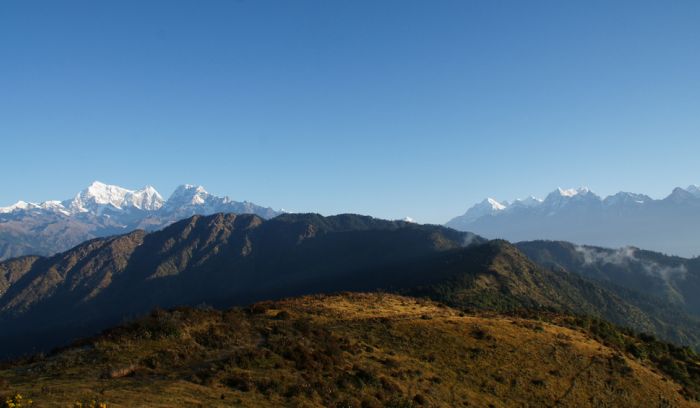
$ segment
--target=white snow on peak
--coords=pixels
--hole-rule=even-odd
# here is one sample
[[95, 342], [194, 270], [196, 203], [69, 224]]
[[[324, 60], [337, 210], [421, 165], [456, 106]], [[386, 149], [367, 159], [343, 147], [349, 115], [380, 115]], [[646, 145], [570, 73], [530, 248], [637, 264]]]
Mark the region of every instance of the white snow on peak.
[[[267, 219], [280, 213], [270, 208], [263, 208], [247, 201], [238, 202], [226, 197], [218, 197], [207, 192], [202, 186], [180, 185], [166, 202], [155, 188], [149, 185], [139, 190], [132, 190], [117, 186], [95, 181], [71, 199], [60, 201], [46, 201], [38, 204], [21, 201], [8, 207], [0, 207], [0, 214], [9, 214], [13, 216], [22, 216], [26, 213], [48, 214], [83, 217], [85, 215], [109, 218], [113, 222], [125, 225], [134, 222], [138, 223], [153, 215], [153, 219], [163, 219], [169, 222], [196, 214], [212, 214], [216, 212], [255, 213]], [[8, 217], [3, 215], [3, 219]]]
[[507, 203], [502, 203], [492, 198], [488, 198], [473, 206], [466, 211], [460, 218], [466, 222], [470, 222], [487, 215], [494, 215], [504, 210], [508, 207]]
[[414, 219], [411, 217], [407, 216], [403, 218], [402, 221], [409, 223], [416, 223], [415, 219]]
[[50, 200], [52, 201], [46, 201], [39, 204], [30, 202], [20, 201], [10, 206], [6, 207], [0, 207], [0, 213], [11, 213], [16, 211], [43, 210], [50, 212], [60, 213], [66, 215], [70, 214], [60, 201]]
[[19, 210], [26, 210], [30, 208], [34, 208], [38, 206], [36, 204], [23, 201], [22, 202], [21, 200], [10, 206], [4, 207], [0, 207], [0, 213], [10, 213]]
[[38, 207], [44, 210], [57, 213], [60, 213], [64, 215], [70, 215], [70, 213], [64, 206], [62, 202], [55, 200], [50, 200], [41, 203]]
[[141, 210], [156, 210], [162, 206], [164, 201], [160, 195], [153, 187], [149, 186], [141, 190], [130, 190], [117, 186], [95, 181], [84, 190], [77, 194], [75, 198], [67, 204], [71, 212], [87, 212], [96, 211], [100, 213], [107, 208], [119, 210], [130, 208], [135, 208]]
[[69, 204], [70, 209], [74, 212], [88, 212], [91, 206], [110, 205], [117, 208], [121, 208], [125, 195], [129, 191], [120, 187], [107, 185], [98, 181], [95, 181], [85, 189], [77, 194], [73, 200]]
[[522, 213], [554, 215], [564, 208], [586, 208], [592, 211], [604, 211], [610, 209], [617, 211], [629, 208], [637, 209], [658, 202], [671, 202], [675, 204], [694, 203], [700, 200], [700, 185], [691, 185], [685, 189], [678, 187], [666, 198], [657, 200], [647, 195], [627, 192], [621, 192], [601, 198], [587, 187], [564, 189], [560, 187], [548, 194], [544, 200], [538, 199], [532, 196], [522, 199], [518, 199], [511, 202], [503, 201], [499, 202], [491, 198], [484, 200], [468, 209], [463, 215], [454, 218], [447, 223], [448, 226], [456, 226], [460, 228], [468, 228], [474, 222], [483, 217], [487, 219], [492, 216], [512, 215], [516, 213]]
[[[15, 211], [26, 211], [34, 209], [39, 209], [67, 215], [86, 213], [101, 215], [107, 211], [111, 213], [130, 210], [151, 211], [156, 211], [162, 208], [166, 202], [157, 190], [152, 186], [148, 185], [139, 190], [132, 190], [94, 180], [88, 187], [81, 191], [72, 199], [62, 201], [48, 201], [38, 204], [21, 201], [7, 207], [0, 207], [0, 213], [11, 213]], [[220, 198], [211, 195], [201, 186], [186, 184], [178, 187], [168, 200], [169, 208], [192, 207], [224, 205], [233, 202], [229, 197]]]
[[602, 199], [593, 193], [586, 187], [581, 187], [576, 189], [565, 189], [559, 188], [548, 195], [542, 203], [544, 208], [551, 214], [568, 205], [574, 203], [583, 204], [581, 203], [596, 202], [600, 202]]
[[158, 209], [164, 205], [164, 199], [155, 188], [149, 185], [141, 190], [130, 192], [125, 198], [131, 205], [139, 209], [152, 211]]
[[55, 208], [63, 208], [63, 206], [61, 202], [57, 200], [50, 200], [48, 201], [42, 202], [42, 203], [38, 205], [42, 208], [46, 209]]
[[542, 203], [544, 201], [541, 199], [537, 198], [533, 196], [527, 196], [529, 197], [514, 200], [512, 204], [511, 203], [511, 207], [515, 206], [528, 207], [534, 207]]
[[562, 189], [560, 186], [557, 190], [557, 191], [561, 196], [568, 197], [573, 197], [573, 196], [585, 194], [590, 192], [590, 189], [586, 187], [580, 187], [576, 189]]
[[177, 187], [176, 189], [171, 195], [168, 200], [168, 205], [201, 205], [205, 204], [210, 195], [202, 186], [198, 186], [187, 184]]
[[505, 205], [499, 202], [492, 198], [488, 198], [483, 202], [489, 205], [493, 210], [498, 211], [503, 210], [507, 208], [507, 205]]
[[93, 199], [98, 204], [114, 204], [117, 208], [121, 206], [126, 196], [130, 191], [124, 188], [117, 186], [104, 184], [98, 181], [95, 181], [82, 193], [85, 199]]

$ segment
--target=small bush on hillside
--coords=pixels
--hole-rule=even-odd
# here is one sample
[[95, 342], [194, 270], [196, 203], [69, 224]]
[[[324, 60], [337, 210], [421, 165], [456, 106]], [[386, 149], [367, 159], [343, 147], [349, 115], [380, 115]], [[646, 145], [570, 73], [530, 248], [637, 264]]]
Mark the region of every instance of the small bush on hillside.
[[478, 340], [490, 340], [494, 338], [484, 329], [478, 326], [476, 326], [472, 329], [471, 333], [472, 337]]
[[360, 367], [355, 367], [354, 378], [357, 382], [360, 388], [364, 386], [371, 385], [375, 385], [379, 384], [379, 380], [375, 371]]
[[259, 314], [263, 314], [268, 310], [269, 306], [270, 305], [264, 302], [260, 302], [262, 303], [257, 303], [252, 305], [247, 309], [249, 313], [254, 315]]
[[170, 313], [156, 308], [148, 317], [141, 319], [122, 327], [117, 328], [105, 333], [106, 338], [114, 338], [123, 335], [139, 339], [150, 339], [154, 340], [179, 336], [180, 332], [180, 323], [175, 313]]
[[207, 348], [214, 349], [221, 349], [226, 347], [230, 344], [231, 336], [218, 327], [211, 325], [206, 330], [194, 333], [193, 336], [194, 340], [199, 344]]
[[3, 408], [19, 408], [28, 407], [33, 405], [33, 401], [28, 399], [24, 399], [23, 395], [17, 393], [12, 396], [5, 399], [3, 403], [0, 407]]
[[632, 369], [627, 362], [627, 361], [622, 355], [618, 354], [613, 354], [609, 359], [609, 363], [612, 370], [621, 374], [625, 376], [630, 375], [634, 372]]
[[274, 393], [279, 394], [283, 393], [284, 389], [283, 385], [278, 381], [274, 379], [267, 378], [263, 378], [255, 381], [255, 387], [260, 393], [264, 395], [268, 395]]
[[235, 390], [244, 392], [248, 392], [252, 390], [254, 385], [250, 375], [246, 374], [238, 373], [240, 374], [234, 374], [226, 378], [222, 382], [223, 384]]

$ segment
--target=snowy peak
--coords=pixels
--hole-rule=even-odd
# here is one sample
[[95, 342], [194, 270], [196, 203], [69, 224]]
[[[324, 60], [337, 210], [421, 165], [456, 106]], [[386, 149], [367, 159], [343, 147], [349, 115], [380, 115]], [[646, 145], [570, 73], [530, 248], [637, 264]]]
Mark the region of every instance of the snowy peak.
[[19, 201], [14, 204], [6, 207], [0, 207], [0, 213], [11, 213], [15, 211], [22, 210], [26, 210], [28, 209], [37, 207], [37, 205], [33, 203], [29, 203], [24, 201]]
[[547, 196], [544, 200], [531, 196], [521, 199], [517, 199], [510, 203], [506, 201], [498, 201], [492, 198], [488, 198], [470, 208], [461, 216], [454, 218], [446, 224], [456, 228], [461, 228], [483, 217], [490, 216], [496, 216], [516, 212], [542, 209], [548, 212], [555, 211], [572, 203], [579, 203], [583, 205], [589, 202], [594, 202], [598, 203], [602, 200], [586, 187], [581, 187], [574, 189], [566, 189], [558, 188]]
[[179, 187], [166, 202], [154, 187], [148, 186], [138, 190], [132, 190], [95, 181], [72, 198], [64, 201], [46, 201], [39, 204], [21, 201], [7, 207], [0, 207], [0, 259], [29, 254], [49, 255], [65, 250], [86, 240], [139, 229], [153, 231], [194, 215], [208, 215], [216, 213], [255, 214], [264, 219], [270, 219], [281, 213], [269, 207], [263, 207], [247, 201], [239, 202], [209, 194], [202, 186], [184, 185]]
[[92, 198], [96, 203], [105, 204], [115, 202], [112, 200], [123, 200], [126, 195], [130, 191], [124, 188], [118, 186], [106, 184], [98, 181], [95, 181], [84, 190], [80, 194], [87, 198]]
[[194, 206], [206, 204], [210, 197], [212, 197], [205, 189], [203, 186], [198, 186], [187, 184], [178, 186], [168, 199], [167, 204], [169, 206]]
[[509, 203], [488, 198], [468, 209], [463, 215], [456, 217], [449, 221], [446, 225], [459, 229], [468, 230], [472, 224], [481, 219], [487, 220], [492, 216], [545, 216], [549, 217], [567, 212], [572, 210], [577, 212], [582, 210], [589, 213], [594, 213], [598, 211], [614, 210], [616, 214], [630, 210], [635, 210], [664, 203], [676, 205], [690, 205], [694, 208], [700, 206], [700, 186], [692, 185], [685, 189], [678, 187], [667, 197], [662, 200], [654, 199], [647, 195], [628, 192], [621, 192], [602, 198], [586, 187], [566, 189], [560, 187], [550, 193], [542, 200], [531, 196], [524, 199], [518, 199]]
[[451, 219], [445, 225], [459, 230], [472, 232], [488, 238], [503, 238], [511, 241], [556, 240], [606, 247], [632, 246], [691, 257], [698, 256], [700, 245], [700, 186], [692, 185], [685, 188], [676, 188], [665, 198], [653, 198], [647, 195], [629, 192], [619, 192], [602, 198], [587, 188], [566, 189], [558, 188], [548, 194], [544, 200], [533, 198], [512, 201], [509, 205], [501, 201], [508, 208], [501, 210], [487, 199], [472, 207], [464, 214]]
[[511, 208], [523, 207], [527, 208], [539, 206], [543, 201], [542, 199], [539, 199], [533, 196], [529, 196], [529, 197], [514, 200], [510, 207]]
[[488, 198], [481, 203], [489, 207], [494, 211], [498, 211], [503, 210], [507, 208], [507, 205], [502, 204], [492, 198]]
[[123, 188], [102, 183], [98, 181], [95, 181], [85, 189], [78, 193], [68, 206], [74, 212], [88, 212], [96, 209], [101, 206], [111, 206], [117, 209], [121, 209], [123, 203], [126, 195], [130, 191]]
[[581, 187], [574, 189], [563, 189], [559, 186], [556, 190], [549, 194], [545, 200], [550, 199], [564, 198], [566, 199], [570, 198], [587, 196], [591, 195], [595, 196], [595, 194], [591, 192], [589, 188], [585, 187]]
[[117, 186], [96, 181], [76, 195], [74, 199], [68, 203], [68, 208], [74, 213], [95, 212], [102, 213], [105, 209], [116, 210], [122, 210], [133, 208], [138, 210], [151, 211], [159, 209], [164, 203], [163, 199], [159, 193], [152, 187], [148, 186], [141, 190], [130, 190]]
[[64, 215], [69, 215], [70, 213], [64, 206], [62, 202], [53, 200], [49, 201], [46, 201], [39, 204], [30, 202], [20, 201], [8, 207], [0, 207], [0, 214], [10, 214], [16, 212], [24, 212], [36, 210], [42, 210], [49, 213], [60, 213]]
[[590, 192], [590, 190], [586, 187], [580, 187], [576, 189], [563, 189], [560, 187], [558, 187], [553, 194], [557, 194], [563, 197], [572, 197], [578, 195], [586, 194]]
[[496, 200], [492, 198], [488, 198], [475, 205], [466, 211], [466, 213], [462, 216], [464, 220], [468, 221], [472, 221], [482, 217], [495, 214], [506, 209], [507, 207], [507, 203], [501, 203]]
[[39, 204], [21, 201], [6, 207], [0, 207], [0, 214], [22, 213], [31, 211], [72, 216], [82, 214], [101, 217], [105, 216], [115, 220], [119, 218], [128, 222], [141, 216], [146, 217], [150, 216], [171, 218], [180, 216], [185, 217], [197, 214], [207, 215], [216, 212], [254, 213], [268, 219], [281, 213], [271, 208], [263, 208], [247, 201], [239, 202], [234, 201], [227, 197], [221, 197], [210, 194], [204, 187], [190, 184], [180, 185], [166, 201], [154, 187], [149, 185], [139, 190], [132, 190], [98, 181], [95, 181], [81, 191], [72, 199], [61, 201], [46, 201]]
[[157, 210], [163, 206], [165, 202], [163, 198], [154, 187], [148, 185], [144, 189], [135, 191], [127, 195], [126, 200], [128, 202], [133, 206], [139, 209], [149, 211], [153, 211]]
[[587, 203], [594, 203], [598, 204], [602, 201], [601, 198], [592, 192], [586, 187], [581, 187], [576, 189], [565, 189], [559, 188], [547, 195], [547, 197], [543, 200], [542, 205], [550, 211], [554, 211], [568, 206], [572, 204], [583, 205]]

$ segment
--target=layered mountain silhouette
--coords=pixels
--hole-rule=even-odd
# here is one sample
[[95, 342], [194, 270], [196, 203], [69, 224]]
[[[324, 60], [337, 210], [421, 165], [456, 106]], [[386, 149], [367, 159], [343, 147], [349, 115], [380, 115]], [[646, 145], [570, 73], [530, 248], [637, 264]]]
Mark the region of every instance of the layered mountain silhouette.
[[471, 231], [489, 238], [501, 238], [514, 242], [544, 239], [567, 241], [581, 244], [615, 248], [631, 246], [682, 256], [696, 256], [700, 254], [700, 187], [692, 186], [685, 189], [677, 188], [665, 199], [653, 199], [647, 195], [623, 192], [603, 198], [586, 188], [566, 190], [557, 188], [543, 200], [532, 197], [508, 203], [489, 198], [471, 208], [464, 214], [449, 221], [446, 225], [459, 230]]
[[51, 255], [68, 249], [88, 239], [125, 233], [136, 229], [153, 230], [159, 229], [175, 221], [195, 215], [207, 215], [219, 212], [256, 214], [264, 218], [270, 218], [282, 213], [271, 208], [265, 208], [249, 202], [239, 202], [226, 197], [218, 197], [208, 193], [202, 186], [180, 185], [166, 201], [151, 185], [136, 191], [95, 181], [72, 199], [61, 201], [48, 201], [41, 203], [30, 203], [21, 201], [11, 206], [0, 208], [0, 260], [23, 255]]
[[400, 221], [387, 221], [356, 215], [325, 217], [315, 214], [284, 214], [269, 220], [253, 215], [217, 214], [210, 216], [194, 216], [152, 233], [139, 230], [123, 235], [88, 241], [66, 252], [49, 257], [28, 256], [0, 262], [0, 340], [7, 354], [47, 348], [159, 307], [207, 304], [219, 307], [246, 304], [254, 301], [315, 293], [386, 290], [409, 295], [427, 296], [460, 308], [511, 311], [521, 309], [552, 310], [603, 317], [617, 324], [652, 333], [677, 343], [695, 345], [699, 343], [698, 323], [681, 309], [634, 292], [613, 291], [594, 281], [564, 270], [541, 267], [531, 261], [515, 247], [503, 241], [488, 242], [478, 236], [439, 226], [421, 225]]

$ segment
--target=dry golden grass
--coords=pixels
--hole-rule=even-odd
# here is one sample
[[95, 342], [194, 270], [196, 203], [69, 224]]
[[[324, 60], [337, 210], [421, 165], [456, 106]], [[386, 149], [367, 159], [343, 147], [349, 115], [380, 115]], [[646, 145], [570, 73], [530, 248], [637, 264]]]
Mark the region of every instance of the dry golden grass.
[[156, 313], [148, 319], [114, 331], [76, 347], [36, 361], [16, 364], [0, 370], [0, 395], [19, 392], [40, 407], [68, 407], [76, 401], [102, 400], [110, 407], [231, 407], [293, 406], [304, 407], [402, 407], [423, 406], [446, 407], [564, 406], [577, 407], [688, 407], [700, 405], [684, 399], [679, 392], [680, 386], [645, 364], [593, 340], [584, 332], [538, 321], [494, 315], [467, 315], [433, 302], [385, 294], [345, 294], [334, 296], [314, 296], [257, 304], [246, 310], [238, 309], [225, 312], [192, 310]]

